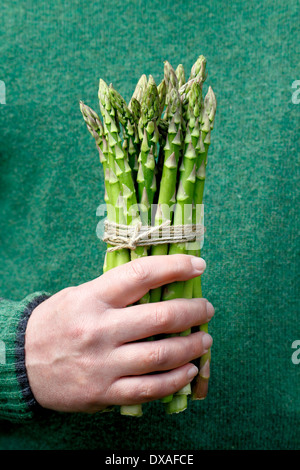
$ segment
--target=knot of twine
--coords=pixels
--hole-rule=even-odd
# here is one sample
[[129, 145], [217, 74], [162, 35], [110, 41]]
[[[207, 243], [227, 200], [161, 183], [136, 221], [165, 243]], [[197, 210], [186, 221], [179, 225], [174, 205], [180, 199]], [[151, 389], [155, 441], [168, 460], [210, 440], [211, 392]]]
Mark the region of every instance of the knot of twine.
[[105, 232], [103, 237], [103, 241], [112, 246], [106, 250], [109, 252], [121, 249], [129, 249], [134, 250], [139, 246], [144, 246], [175, 243], [195, 242], [198, 236], [203, 236], [205, 232], [205, 227], [201, 224], [174, 225], [170, 225], [170, 221], [168, 220], [157, 226], [146, 226], [139, 222], [132, 226], [125, 225], [106, 220], [105, 223]]

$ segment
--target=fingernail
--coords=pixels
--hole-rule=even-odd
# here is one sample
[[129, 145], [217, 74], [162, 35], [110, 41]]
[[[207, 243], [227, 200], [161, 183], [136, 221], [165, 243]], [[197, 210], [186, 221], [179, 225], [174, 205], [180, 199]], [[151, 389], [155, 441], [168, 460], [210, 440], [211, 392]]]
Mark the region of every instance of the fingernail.
[[188, 379], [191, 380], [198, 374], [198, 368], [194, 365], [192, 365], [189, 369], [187, 373]]
[[191, 258], [193, 259], [191, 260], [194, 270], [200, 273], [203, 273], [206, 267], [206, 263], [203, 258], [197, 257], [196, 256]]
[[213, 343], [212, 337], [208, 334], [207, 333], [203, 335], [202, 340], [203, 346], [206, 352], [212, 345], [212, 341]]
[[213, 306], [210, 302], [208, 302], [206, 303], [207, 315], [208, 319], [210, 319], [214, 316], [215, 310]]

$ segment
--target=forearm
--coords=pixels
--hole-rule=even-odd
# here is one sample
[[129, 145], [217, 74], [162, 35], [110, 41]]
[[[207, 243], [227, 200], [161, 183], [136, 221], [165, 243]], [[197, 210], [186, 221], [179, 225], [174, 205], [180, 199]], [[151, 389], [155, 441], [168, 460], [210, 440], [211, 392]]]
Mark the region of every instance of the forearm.
[[13, 301], [5, 299], [0, 299], [0, 419], [21, 422], [30, 418], [36, 403], [33, 396], [28, 382], [25, 365], [24, 340], [27, 323], [33, 309], [50, 296], [43, 292], [37, 292], [27, 296], [21, 301]]

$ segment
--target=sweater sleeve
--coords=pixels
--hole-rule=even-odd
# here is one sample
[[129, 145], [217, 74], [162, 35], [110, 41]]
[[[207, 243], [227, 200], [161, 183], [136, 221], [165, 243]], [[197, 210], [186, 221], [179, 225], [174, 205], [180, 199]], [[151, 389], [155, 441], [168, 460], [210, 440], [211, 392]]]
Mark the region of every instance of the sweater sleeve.
[[40, 303], [50, 297], [50, 294], [42, 292], [37, 292], [27, 296], [21, 301], [13, 301], [4, 299], [0, 299], [0, 419], [4, 419], [13, 422], [22, 422], [32, 418], [34, 410], [38, 407], [30, 388], [25, 367], [25, 352], [24, 347], [26, 326], [31, 313]]

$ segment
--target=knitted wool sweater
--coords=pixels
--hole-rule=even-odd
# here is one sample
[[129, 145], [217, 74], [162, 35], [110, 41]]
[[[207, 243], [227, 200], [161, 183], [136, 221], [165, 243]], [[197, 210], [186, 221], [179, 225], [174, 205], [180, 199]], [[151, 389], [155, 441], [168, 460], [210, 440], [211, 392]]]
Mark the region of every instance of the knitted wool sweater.
[[25, 340], [25, 333], [28, 320], [35, 307], [49, 297], [47, 294], [38, 292], [29, 295], [19, 302], [0, 299], [0, 332], [1, 330], [0, 355], [0, 419], [6, 419], [11, 421], [22, 422], [31, 418], [33, 411], [39, 407], [31, 391], [26, 371], [25, 362], [24, 346]]
[[[266, 0], [260, 3], [243, 0], [174, 0], [143, 2], [134, 0], [42, 2], [27, 0], [21, 2], [1, 2], [0, 87], [0, 297], [7, 300], [0, 301], [0, 449], [154, 449], [300, 449], [300, 364], [292, 360], [299, 337], [299, 142], [299, 19], [299, 0]], [[192, 65], [201, 53], [207, 58], [207, 81], [216, 93], [218, 108], [210, 146], [204, 194], [205, 238], [202, 253], [207, 265], [203, 280], [203, 295], [214, 305], [216, 313], [208, 328], [213, 338], [211, 373], [208, 396], [204, 401], [191, 401], [186, 411], [175, 416], [166, 415], [161, 402], [144, 405], [142, 418], [132, 419], [115, 412], [91, 415], [45, 411], [36, 406], [26, 378], [23, 349], [26, 320], [36, 303], [64, 288], [89, 281], [102, 273], [105, 245], [97, 237], [97, 226], [100, 220], [98, 208], [104, 201], [104, 183], [97, 150], [82, 118], [79, 107], [80, 99], [99, 112], [97, 91], [100, 77], [112, 85], [129, 101], [140, 76], [152, 74], [157, 84], [162, 79], [164, 59], [175, 67], [182, 62], [188, 76]]]

